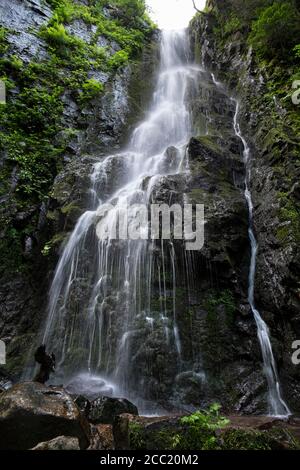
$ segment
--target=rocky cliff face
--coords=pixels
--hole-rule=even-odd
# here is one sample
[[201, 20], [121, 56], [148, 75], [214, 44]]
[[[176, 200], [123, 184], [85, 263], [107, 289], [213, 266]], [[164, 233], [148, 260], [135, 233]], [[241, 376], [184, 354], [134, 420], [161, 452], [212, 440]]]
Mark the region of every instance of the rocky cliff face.
[[[127, 31], [118, 12], [111, 10], [108, 5], [97, 10], [97, 2], [68, 2], [73, 6], [71, 11], [56, 7], [56, 3], [37, 0], [15, 0], [0, 2], [0, 54], [0, 74], [6, 85], [7, 105], [1, 105], [0, 151], [1, 205], [1, 243], [0, 336], [6, 343], [8, 351], [7, 369], [17, 375], [21, 372], [32, 341], [40, 327], [45, 309], [49, 284], [61, 244], [74, 225], [84, 206], [90, 171], [96, 157], [120, 146], [134, 122], [139, 119], [143, 105], [148, 100], [157, 58], [157, 42], [146, 19], [141, 18]], [[149, 78], [147, 85], [142, 88], [140, 79], [147, 74]]]
[[[275, 354], [278, 364], [285, 397], [293, 410], [299, 410], [298, 403], [300, 368], [292, 364], [292, 342], [300, 338], [299, 321], [299, 216], [299, 124], [297, 111], [289, 98], [282, 99], [282, 92], [277, 94], [278, 76], [286, 76], [284, 65], [261, 63], [250, 46], [247, 45], [247, 31], [238, 23], [232, 28], [232, 17], [237, 18], [238, 13], [243, 11], [242, 2], [223, 2], [209, 1], [206, 13], [197, 15], [191, 24], [190, 33], [196, 60], [216, 75], [217, 80], [223, 83], [228, 93], [238, 98], [241, 103], [241, 125], [252, 151], [252, 177], [251, 189], [254, 201], [254, 223], [259, 245], [256, 282], [256, 301], [263, 317], [269, 325]], [[250, 349], [248, 353], [254, 357], [255, 353]], [[284, 85], [288, 86], [289, 77]]]
[[[231, 97], [235, 96], [241, 100], [241, 124], [252, 151], [252, 187], [255, 229], [259, 244], [256, 286], [256, 302], [270, 329], [285, 396], [293, 411], [298, 409], [299, 371], [291, 362], [291, 343], [300, 337], [298, 270], [299, 266], [298, 173], [297, 159], [299, 140], [294, 114], [268, 89], [271, 72], [260, 65], [247, 45], [244, 31], [235, 30], [220, 40], [218, 32], [230, 17], [232, 2], [209, 1], [210, 12], [196, 16], [190, 27], [191, 42], [195, 60], [204, 67], [197, 82], [191, 80], [188, 97], [194, 128], [188, 147], [190, 175], [171, 174], [175, 148], [166, 151], [166, 164], [170, 174], [162, 178], [152, 190], [156, 202], [183, 203], [183, 194], [192, 202], [206, 205], [206, 244], [200, 253], [187, 257], [180, 243], [175, 243], [176, 263], [176, 309], [182, 349], [180, 366], [174, 360], [175, 345], [168, 346], [165, 340], [165, 320], [161, 313], [161, 279], [153, 279], [154, 286], [151, 313], [162, 321], [157, 331], [137, 320], [138, 341], [132, 342], [131, 363], [132, 372], [142, 370], [148, 386], [141, 390], [145, 399], [158, 402], [166, 408], [205, 406], [213, 401], [220, 402], [229, 412], [262, 413], [267, 411], [266, 384], [254, 319], [247, 301], [247, 290], [250, 249], [248, 237], [248, 213], [243, 191], [245, 170], [241, 157], [241, 143], [234, 133], [233, 122], [235, 107]], [[106, 7], [100, 14], [85, 2], [77, 2], [80, 14], [57, 13], [59, 20], [53, 20], [53, 7], [37, 0], [12, 0], [1, 4], [1, 69], [7, 83], [10, 124], [4, 112], [1, 126], [1, 180], [4, 184], [1, 194], [3, 228], [1, 232], [2, 262], [0, 296], [0, 336], [8, 345], [8, 368], [17, 375], [22, 369], [28, 350], [43, 320], [49, 284], [59, 251], [86, 206], [92, 164], [102, 156], [121, 148], [135, 122], [141, 117], [150, 94], [157, 57], [157, 42], [142, 22], [134, 39], [141, 46], [131, 52], [137, 63], [124, 61], [124, 49], [129, 50], [108, 28], [116, 13]], [[165, 266], [165, 311], [172, 311], [174, 299], [173, 295], [172, 258], [157, 249], [153, 255], [158, 266]], [[116, 167], [112, 167], [102, 191], [110, 194], [122, 178], [122, 165], [114, 158]], [[106, 311], [122, 322], [121, 312], [115, 312], [112, 295]], [[85, 305], [79, 295], [74, 301], [78, 309]], [[220, 87], [210, 72], [225, 85]]]
[[[184, 252], [180, 243], [175, 244], [177, 268], [176, 309], [182, 347], [182, 372], [174, 377], [174, 356], [170, 355], [169, 364], [162, 375], [159, 366], [159, 356], [151, 355], [151, 375], [157, 378], [157, 382], [167, 395], [173, 387], [173, 404], [206, 406], [213, 401], [219, 401], [226, 410], [248, 413], [264, 413], [267, 409], [266, 384], [260, 363], [260, 353], [254, 320], [247, 302], [247, 284], [250, 250], [248, 236], [248, 212], [243, 193], [244, 167], [241, 157], [241, 141], [235, 136], [233, 125], [235, 106], [226, 90], [215, 84], [210, 73], [203, 69], [196, 84], [192, 82], [189, 90], [190, 108], [194, 126], [194, 136], [188, 144], [190, 175], [178, 175], [166, 178], [157, 184], [156, 198], [160, 202], [168, 202], [171, 194], [173, 203], [182, 203], [182, 195], [184, 191], [189, 202], [195, 204], [205, 204], [205, 243], [203, 249], [188, 256]], [[145, 345], [151, 351], [154, 347], [154, 339], [150, 336]], [[166, 281], [171, 294], [168, 303], [172, 301], [171, 285]], [[170, 351], [165, 351], [166, 358]], [[135, 354], [135, 360], [140, 356]]]

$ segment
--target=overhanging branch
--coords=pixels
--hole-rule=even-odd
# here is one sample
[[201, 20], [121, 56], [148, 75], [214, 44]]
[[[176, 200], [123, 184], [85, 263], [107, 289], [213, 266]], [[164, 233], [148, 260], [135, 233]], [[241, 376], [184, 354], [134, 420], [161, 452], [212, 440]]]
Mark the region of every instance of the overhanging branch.
[[192, 0], [194, 8], [197, 12], [201, 13], [201, 12], [197, 7], [195, 1], [196, 0]]

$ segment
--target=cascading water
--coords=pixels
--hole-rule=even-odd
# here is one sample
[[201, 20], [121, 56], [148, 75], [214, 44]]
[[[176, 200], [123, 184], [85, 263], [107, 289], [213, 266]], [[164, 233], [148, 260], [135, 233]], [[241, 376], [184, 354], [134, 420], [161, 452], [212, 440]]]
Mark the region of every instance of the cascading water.
[[[176, 382], [197, 384], [197, 391], [206, 386], [207, 378], [203, 370], [201, 351], [196, 359], [187, 353], [184, 337], [185, 318], [179, 319], [178, 291], [184, 279], [178, 279], [185, 270], [185, 281], [187, 310], [194, 301], [194, 259], [181, 242], [181, 261], [178, 256], [178, 246], [171, 240], [148, 240], [149, 220], [143, 220], [139, 230], [146, 234], [145, 239], [115, 238], [115, 230], [119, 223], [119, 216], [126, 208], [129, 225], [135, 221], [134, 205], [166, 202], [171, 205], [178, 184], [181, 192], [181, 205], [187, 201], [184, 191], [185, 182], [189, 180], [189, 163], [187, 159], [187, 144], [193, 133], [188, 100], [190, 93], [197, 93], [200, 85], [205, 97], [211, 84], [210, 73], [189, 63], [189, 43], [186, 31], [162, 32], [161, 47], [161, 62], [151, 106], [144, 120], [134, 130], [127, 147], [123, 152], [108, 156], [94, 165], [91, 180], [89, 209], [80, 217], [59, 261], [51, 288], [48, 315], [43, 337], [48, 349], [56, 353], [57, 360], [56, 382], [68, 384], [71, 391], [97, 397], [100, 393], [126, 396], [137, 404], [142, 412], [157, 411], [156, 403], [177, 402]], [[245, 194], [249, 211], [249, 236], [251, 244], [251, 259], [248, 298], [257, 326], [269, 391], [270, 413], [287, 417], [289, 410], [282, 397], [268, 329], [255, 306], [254, 293], [257, 247], [253, 229], [253, 209], [250, 188], [250, 150], [241, 132], [238, 121], [239, 105], [236, 100], [231, 100], [235, 104], [234, 131], [243, 144], [246, 171]], [[215, 124], [208, 108], [203, 106], [207, 121], [197, 133], [210, 135], [210, 130]], [[212, 76], [215, 88], [224, 87]], [[99, 237], [99, 230], [105, 229], [106, 237]], [[225, 94], [231, 110], [230, 97]], [[108, 203], [110, 209], [101, 212]]]
[[[173, 369], [180, 371], [181, 341], [177, 325], [175, 293], [176, 275], [176, 257], [174, 247], [171, 241], [162, 240], [159, 247], [154, 241], [142, 240], [114, 240], [114, 230], [118, 216], [124, 207], [129, 207], [128, 220], [134, 215], [130, 213], [131, 204], [149, 204], [153, 200], [156, 187], [169, 175], [175, 175], [187, 171], [186, 147], [191, 134], [190, 114], [186, 104], [186, 94], [189, 83], [197, 77], [199, 69], [189, 64], [189, 46], [187, 32], [183, 31], [163, 31], [161, 43], [161, 64], [151, 107], [144, 121], [135, 128], [126, 151], [119, 154], [109, 156], [95, 165], [92, 176], [90, 209], [81, 216], [60, 258], [50, 292], [49, 311], [43, 341], [55, 353], [58, 360], [57, 375], [65, 380], [82, 370], [79, 381], [91, 381], [92, 374], [99, 374], [104, 378], [103, 387], [110, 387], [115, 384], [118, 392], [131, 397], [134, 390], [137, 397], [151, 397], [151, 389], [155, 388], [151, 376], [151, 361], [144, 345], [150, 337], [152, 342], [148, 349], [157, 348], [158, 342], [165, 344], [166, 355], [173, 356]], [[108, 227], [108, 237], [100, 240], [96, 234], [96, 225]], [[106, 202], [114, 206], [100, 219], [99, 210]], [[158, 292], [158, 305], [153, 305], [153, 288]], [[144, 229], [149, 228], [146, 220]], [[118, 183], [114, 189], [116, 179]]]
[[241, 141], [243, 145], [243, 154], [246, 172], [245, 181], [245, 197], [247, 202], [249, 213], [249, 237], [251, 245], [251, 258], [249, 274], [248, 289], [248, 298], [249, 304], [253, 313], [257, 328], [258, 337], [262, 353], [264, 366], [264, 370], [268, 385], [269, 398], [270, 414], [277, 416], [289, 416], [291, 413], [281, 394], [279, 379], [276, 365], [272, 349], [268, 327], [262, 318], [255, 305], [255, 298], [254, 294], [255, 288], [255, 283], [256, 265], [258, 246], [254, 233], [253, 226], [253, 204], [250, 189], [251, 174], [250, 157], [250, 148], [241, 131], [238, 119], [240, 107], [238, 101], [233, 99], [236, 107], [234, 118], [234, 130], [236, 135]]

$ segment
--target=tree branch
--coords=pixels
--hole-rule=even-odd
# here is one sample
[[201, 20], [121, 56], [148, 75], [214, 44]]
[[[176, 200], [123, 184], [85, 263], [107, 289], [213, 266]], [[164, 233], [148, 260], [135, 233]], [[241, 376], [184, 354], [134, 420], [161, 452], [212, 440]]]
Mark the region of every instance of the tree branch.
[[196, 7], [195, 0], [192, 0], [194, 9], [198, 12], [201, 13], [201, 11]]

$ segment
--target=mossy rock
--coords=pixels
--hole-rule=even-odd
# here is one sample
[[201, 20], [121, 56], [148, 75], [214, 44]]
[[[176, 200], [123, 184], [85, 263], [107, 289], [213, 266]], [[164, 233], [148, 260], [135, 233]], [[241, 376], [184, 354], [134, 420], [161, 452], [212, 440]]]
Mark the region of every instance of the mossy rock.
[[299, 450], [299, 444], [287, 429], [275, 427], [269, 430], [260, 430], [248, 428], [234, 428], [229, 424], [223, 429], [219, 429], [215, 430], [204, 427], [195, 427], [181, 424], [181, 418], [171, 418], [147, 424], [140, 421], [131, 420], [128, 427], [130, 450], [173, 450], [188, 451], [192, 449], [196, 451], [209, 450]]

